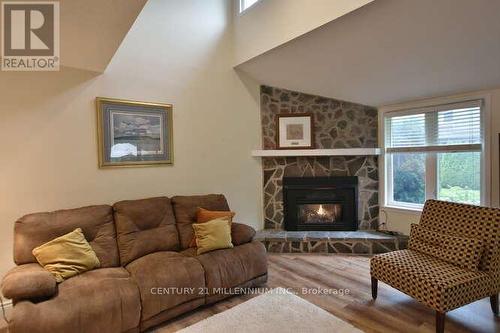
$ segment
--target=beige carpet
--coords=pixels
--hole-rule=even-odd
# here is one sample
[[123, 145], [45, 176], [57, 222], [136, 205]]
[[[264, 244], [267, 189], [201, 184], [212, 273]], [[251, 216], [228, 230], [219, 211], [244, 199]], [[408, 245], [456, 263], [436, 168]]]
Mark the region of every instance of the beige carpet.
[[255, 333], [264, 332], [269, 333], [286, 332], [343, 333], [361, 333], [362, 331], [336, 317], [328, 312], [309, 302], [280, 288], [276, 288], [264, 294], [251, 299], [230, 309], [201, 321], [189, 327], [182, 329], [178, 333], [227, 333], [231, 332], [246, 333]]

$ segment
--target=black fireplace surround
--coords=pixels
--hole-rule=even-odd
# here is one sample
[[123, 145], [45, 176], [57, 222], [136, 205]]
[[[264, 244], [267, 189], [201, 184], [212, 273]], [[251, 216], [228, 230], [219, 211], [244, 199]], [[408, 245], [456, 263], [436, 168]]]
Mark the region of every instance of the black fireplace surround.
[[358, 177], [350, 177], [344, 176], [340, 177], [283, 177], [284, 218], [285, 231], [354, 231], [358, 229], [358, 219], [357, 215], [358, 207]]

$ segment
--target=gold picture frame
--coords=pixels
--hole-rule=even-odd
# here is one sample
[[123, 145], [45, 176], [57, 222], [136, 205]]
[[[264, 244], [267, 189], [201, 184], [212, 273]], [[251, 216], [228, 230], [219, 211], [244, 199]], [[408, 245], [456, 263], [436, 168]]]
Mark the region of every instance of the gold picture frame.
[[98, 168], [139, 167], [173, 165], [173, 104], [154, 103], [101, 97], [96, 97], [98, 156]]

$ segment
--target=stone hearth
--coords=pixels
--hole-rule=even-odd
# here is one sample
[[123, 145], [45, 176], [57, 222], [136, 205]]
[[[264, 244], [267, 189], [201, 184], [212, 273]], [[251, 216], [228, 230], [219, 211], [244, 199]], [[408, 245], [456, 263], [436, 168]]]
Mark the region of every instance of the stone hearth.
[[[377, 131], [378, 125], [377, 110], [372, 107], [265, 86], [261, 86], [261, 113], [263, 149], [275, 149], [276, 114], [283, 113], [300, 113], [309, 112], [314, 115], [314, 127], [316, 148], [321, 149], [350, 148], [377, 148]], [[283, 176], [296, 177], [358, 176], [359, 184], [359, 196], [358, 209], [359, 229], [366, 230], [372, 230], [377, 229], [379, 212], [378, 195], [378, 160], [376, 156], [334, 156], [330, 157], [262, 157], [264, 180], [263, 188], [264, 194], [264, 207], [265, 229], [283, 230], [283, 205], [282, 182]]]
[[263, 230], [258, 232], [254, 239], [262, 242], [265, 246], [268, 252], [281, 253], [331, 253], [364, 254], [369, 255], [403, 249], [407, 247], [408, 236], [400, 235], [391, 235], [373, 231], [308, 231], [310, 232], [298, 231]]

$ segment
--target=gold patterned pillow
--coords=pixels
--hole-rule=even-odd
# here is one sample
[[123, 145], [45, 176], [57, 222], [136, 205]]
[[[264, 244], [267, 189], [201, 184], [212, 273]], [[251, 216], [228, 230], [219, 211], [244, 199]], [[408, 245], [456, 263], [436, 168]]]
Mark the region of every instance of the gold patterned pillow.
[[474, 271], [478, 271], [478, 267], [483, 251], [483, 241], [480, 239], [463, 237], [449, 234], [443, 234], [421, 226], [417, 224], [412, 224], [411, 229], [409, 245], [408, 246], [410, 250], [414, 250], [440, 259], [466, 269]]

